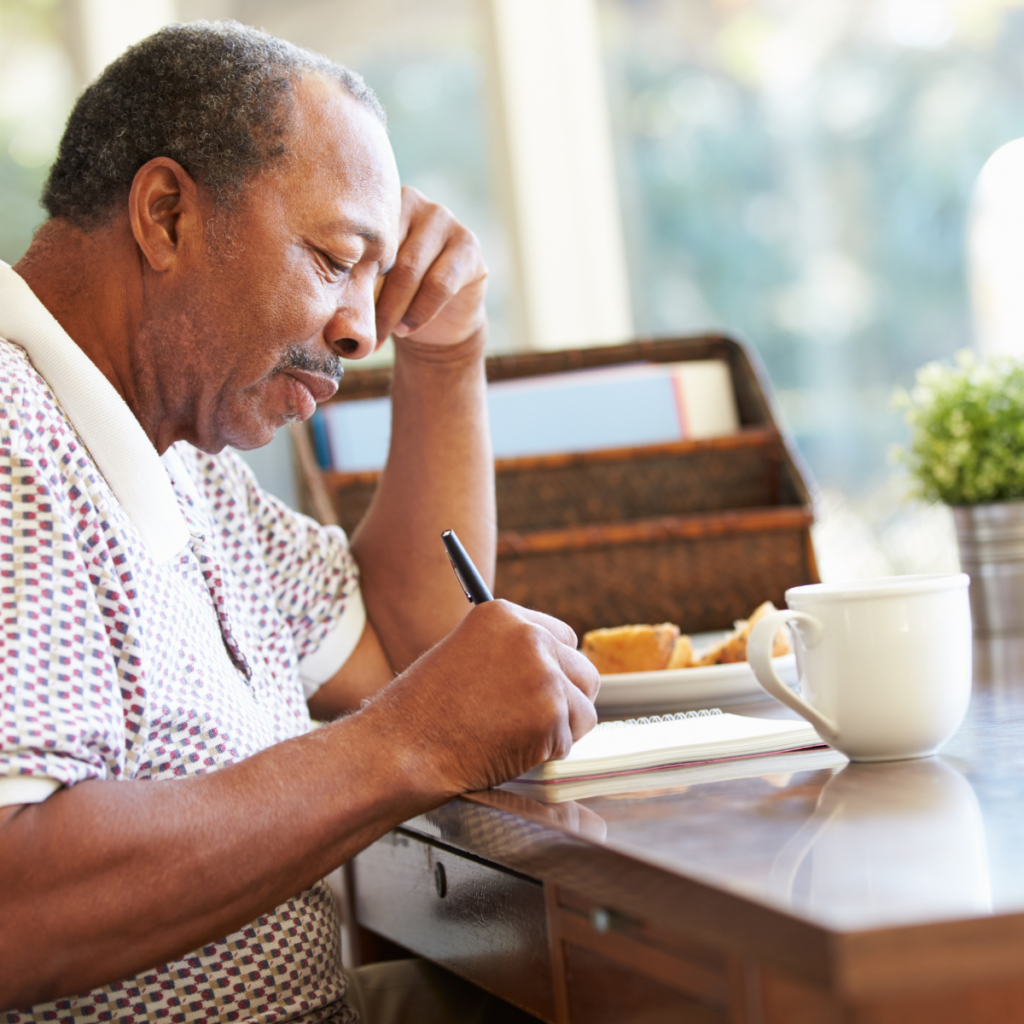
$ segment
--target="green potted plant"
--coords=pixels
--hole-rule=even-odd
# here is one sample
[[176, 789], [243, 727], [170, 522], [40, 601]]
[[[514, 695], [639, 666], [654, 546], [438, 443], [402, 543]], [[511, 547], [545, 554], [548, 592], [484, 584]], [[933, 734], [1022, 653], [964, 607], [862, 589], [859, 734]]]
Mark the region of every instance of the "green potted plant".
[[970, 597], [975, 631], [978, 636], [1024, 634], [1024, 362], [1007, 356], [977, 357], [972, 351], [959, 352], [952, 366], [936, 362], [919, 369], [913, 389], [896, 392], [895, 404], [903, 408], [910, 431], [909, 445], [897, 451], [898, 459], [906, 465], [917, 497], [949, 504], [954, 514], [962, 569], [971, 575]]

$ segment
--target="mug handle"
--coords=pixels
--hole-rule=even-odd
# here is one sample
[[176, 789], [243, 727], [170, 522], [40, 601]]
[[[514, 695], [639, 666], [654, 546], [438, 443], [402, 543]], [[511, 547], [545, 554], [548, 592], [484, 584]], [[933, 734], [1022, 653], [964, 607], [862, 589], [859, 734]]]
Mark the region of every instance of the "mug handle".
[[797, 611], [783, 609], [768, 614], [756, 624], [748, 640], [747, 649], [748, 661], [759, 684], [773, 697], [808, 720], [823, 739], [833, 745], [838, 741], [838, 729], [835, 724], [796, 694], [780, 679], [771, 663], [771, 651], [776, 634], [781, 627], [790, 622], [802, 622], [807, 628], [804, 641], [807, 648], [815, 647], [822, 637], [823, 629], [821, 621], [812, 615]]

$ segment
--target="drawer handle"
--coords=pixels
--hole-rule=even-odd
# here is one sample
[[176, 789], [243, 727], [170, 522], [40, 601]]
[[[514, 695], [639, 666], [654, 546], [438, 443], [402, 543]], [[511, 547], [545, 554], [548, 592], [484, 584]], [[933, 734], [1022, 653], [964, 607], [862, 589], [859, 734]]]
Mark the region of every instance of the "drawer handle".
[[589, 916], [592, 928], [599, 934], [607, 934], [612, 931], [623, 931], [638, 924], [634, 919], [613, 910], [601, 907], [591, 909]]
[[442, 863], [438, 862], [434, 868], [434, 880], [435, 890], [439, 898], [445, 898], [447, 893], [447, 881], [445, 869]]

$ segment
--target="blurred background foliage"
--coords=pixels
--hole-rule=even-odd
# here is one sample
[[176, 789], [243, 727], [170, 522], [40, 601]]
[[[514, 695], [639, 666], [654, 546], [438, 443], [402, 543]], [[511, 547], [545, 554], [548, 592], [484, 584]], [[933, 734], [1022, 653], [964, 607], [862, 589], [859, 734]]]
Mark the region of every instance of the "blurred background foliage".
[[61, 132], [78, 86], [65, 43], [65, 18], [61, 0], [0, 0], [0, 259], [11, 263], [22, 255], [34, 229], [41, 224], [45, 216], [38, 202], [45, 176], [55, 154]]
[[1016, 2], [919, 0], [601, 0], [607, 63], [630, 259], [635, 319], [641, 333], [678, 333], [713, 326], [739, 331], [757, 345], [776, 385], [785, 417], [821, 483], [864, 494], [886, 478], [888, 447], [905, 434], [899, 414], [889, 406], [894, 383], [909, 384], [917, 365], [950, 354], [972, 341], [963, 239], [974, 178], [996, 147], [1024, 134], [1024, 8]]

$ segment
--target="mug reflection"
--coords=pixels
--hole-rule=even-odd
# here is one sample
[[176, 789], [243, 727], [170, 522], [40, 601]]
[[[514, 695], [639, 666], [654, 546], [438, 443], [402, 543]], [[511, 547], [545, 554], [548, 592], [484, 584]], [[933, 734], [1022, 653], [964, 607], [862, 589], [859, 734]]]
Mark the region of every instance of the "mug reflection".
[[773, 862], [769, 882], [770, 892], [792, 909], [822, 915], [836, 926], [855, 927], [861, 923], [907, 923], [991, 912], [991, 887], [983, 821], [975, 792], [967, 780], [948, 763], [936, 757], [906, 761], [848, 765], [824, 786], [814, 814], [780, 851]]

